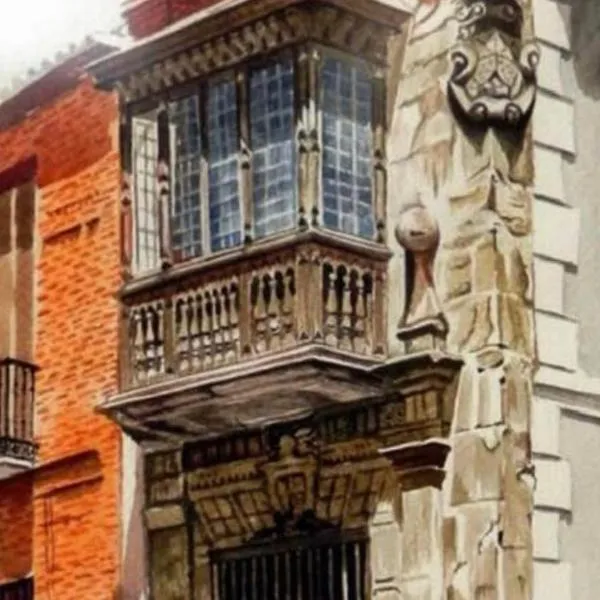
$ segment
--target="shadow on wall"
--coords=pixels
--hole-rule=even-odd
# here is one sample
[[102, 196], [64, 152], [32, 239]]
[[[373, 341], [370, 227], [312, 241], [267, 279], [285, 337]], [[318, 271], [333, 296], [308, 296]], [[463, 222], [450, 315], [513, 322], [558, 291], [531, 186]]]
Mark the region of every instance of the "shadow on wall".
[[596, 0], [569, 0], [570, 8], [564, 7], [562, 11], [566, 19], [570, 18], [570, 22], [566, 24], [571, 33], [574, 73], [580, 89], [585, 95], [594, 99], [600, 99], [600, 2]]

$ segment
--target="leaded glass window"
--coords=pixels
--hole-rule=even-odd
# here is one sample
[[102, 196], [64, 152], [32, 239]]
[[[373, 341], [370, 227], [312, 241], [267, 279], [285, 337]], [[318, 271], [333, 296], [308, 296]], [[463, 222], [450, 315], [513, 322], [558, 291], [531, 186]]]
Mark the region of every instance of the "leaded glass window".
[[202, 233], [200, 187], [200, 176], [202, 149], [201, 145], [199, 100], [197, 95], [191, 95], [171, 104], [170, 111], [170, 119], [171, 127], [174, 132], [174, 145], [171, 161], [174, 172], [174, 182], [172, 196], [172, 244], [175, 255], [181, 260], [201, 255], [202, 249]]
[[253, 189], [254, 231], [257, 238], [294, 227], [296, 219], [296, 165], [294, 131], [294, 66], [292, 60], [284, 60], [252, 71], [250, 75], [250, 122], [253, 157]]
[[326, 227], [370, 239], [374, 234], [372, 174], [372, 83], [368, 75], [358, 67], [346, 62], [329, 57], [324, 60], [322, 71], [321, 92], [323, 119], [323, 222]]
[[134, 240], [134, 253], [133, 260], [137, 271], [145, 271], [157, 268], [159, 261], [159, 240], [157, 190], [157, 162], [158, 152], [157, 125], [154, 114], [150, 114], [134, 118], [132, 124], [132, 134], [134, 209], [134, 217], [136, 225]]
[[235, 81], [221, 81], [210, 86], [208, 104], [209, 180], [209, 216], [211, 239], [211, 251], [217, 251], [241, 244], [241, 215], [238, 178], [238, 153], [239, 141], [238, 136], [236, 86]]

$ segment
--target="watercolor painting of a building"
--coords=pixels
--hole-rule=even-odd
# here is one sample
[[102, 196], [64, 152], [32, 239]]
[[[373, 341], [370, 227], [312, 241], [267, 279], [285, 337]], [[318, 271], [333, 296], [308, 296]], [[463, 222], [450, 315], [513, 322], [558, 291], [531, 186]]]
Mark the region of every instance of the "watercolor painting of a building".
[[0, 95], [0, 600], [595, 600], [600, 584], [600, 524], [595, 514], [600, 494], [600, 367], [596, 358], [600, 212], [597, 208], [600, 98], [600, 10], [587, 0], [122, 0], [123, 32], [85, 38]]

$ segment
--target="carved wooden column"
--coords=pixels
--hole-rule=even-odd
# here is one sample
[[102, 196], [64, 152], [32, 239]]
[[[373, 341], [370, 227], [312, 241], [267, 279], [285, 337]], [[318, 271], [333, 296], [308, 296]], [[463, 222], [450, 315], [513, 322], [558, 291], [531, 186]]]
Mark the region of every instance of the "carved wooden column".
[[[252, 156], [250, 134], [249, 101], [248, 96], [248, 78], [245, 70], [241, 70], [236, 73], [236, 80], [238, 104], [238, 125], [240, 146], [239, 151], [240, 187], [241, 204], [243, 212], [244, 243], [249, 243], [253, 240], [254, 230], [253, 180], [252, 165]], [[208, 140], [206, 146], [208, 149]]]
[[387, 178], [386, 151], [385, 147], [387, 103], [385, 70], [377, 69], [374, 75], [373, 90], [373, 154], [374, 176], [374, 201], [375, 213], [376, 241], [385, 243], [386, 235], [386, 214]]
[[171, 210], [170, 205], [171, 183], [170, 179], [171, 167], [171, 138], [169, 121], [168, 106], [163, 103], [159, 106], [157, 118], [158, 138], [158, 163], [157, 168], [158, 188], [159, 244], [162, 269], [172, 266], [173, 262], [171, 232]]
[[119, 133], [119, 143], [121, 166], [121, 184], [120, 217], [121, 255], [121, 264], [122, 276], [125, 281], [129, 280], [132, 276], [133, 250], [133, 234], [132, 177], [132, 150], [131, 146], [132, 140], [131, 119], [128, 111], [122, 107], [121, 111]]
[[322, 116], [320, 96], [320, 71], [322, 58], [320, 52], [316, 47], [308, 46], [308, 108], [307, 121], [308, 125], [306, 146], [308, 151], [308, 169], [306, 206], [311, 212], [311, 226], [318, 226], [322, 217], [322, 192], [321, 163], [322, 159], [321, 152]]
[[441, 489], [445, 474], [444, 464], [451, 447], [446, 443], [435, 440], [421, 443], [409, 444], [382, 449], [381, 454], [390, 460], [397, 474], [397, 500], [400, 504], [402, 537], [401, 552], [400, 584], [401, 592], [382, 596], [384, 598], [409, 598], [413, 600], [440, 600], [443, 596], [443, 580], [444, 550], [442, 542], [443, 512], [442, 493]]

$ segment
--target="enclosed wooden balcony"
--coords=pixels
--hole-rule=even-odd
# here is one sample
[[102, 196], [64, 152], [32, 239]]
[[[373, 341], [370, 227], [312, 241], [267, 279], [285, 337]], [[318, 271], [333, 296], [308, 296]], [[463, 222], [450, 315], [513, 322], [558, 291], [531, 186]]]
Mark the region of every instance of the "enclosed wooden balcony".
[[386, 150], [389, 43], [400, 36], [408, 14], [405, 8], [374, 0], [359, 2], [300, 1], [222, 3], [211, 10], [199, 11], [188, 24], [164, 31], [90, 67], [98, 85], [118, 88], [123, 108], [120, 131], [122, 171], [121, 218], [121, 260], [124, 284], [121, 290], [121, 390], [102, 406], [128, 432], [144, 439], [156, 435], [177, 440], [221, 434], [381, 394], [380, 378], [372, 374], [388, 359], [387, 293], [388, 249]]
[[0, 480], [33, 466], [36, 450], [33, 426], [34, 415], [36, 366], [29, 363], [11, 358], [2, 358], [0, 362]]

